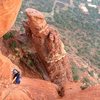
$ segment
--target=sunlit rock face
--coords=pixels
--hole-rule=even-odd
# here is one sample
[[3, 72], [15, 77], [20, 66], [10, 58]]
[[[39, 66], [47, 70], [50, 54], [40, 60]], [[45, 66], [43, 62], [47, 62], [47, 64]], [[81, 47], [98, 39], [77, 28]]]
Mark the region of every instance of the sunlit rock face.
[[[67, 61], [66, 51], [64, 50], [64, 46], [61, 40], [60, 39], [58, 31], [48, 25], [43, 14], [40, 12], [34, 9], [28, 8], [27, 10], [26, 8], [26, 13], [28, 17], [28, 21], [27, 23], [30, 30], [30, 35], [31, 33], [34, 48], [35, 48], [40, 60], [41, 60], [41, 62], [44, 66], [46, 70], [51, 81], [56, 84], [61, 88], [65, 86], [64, 85], [66, 82], [66, 80], [72, 80], [71, 72], [70, 67]], [[29, 34], [29, 31], [28, 32]]]
[[56, 85], [49, 82], [48, 82], [41, 80], [38, 79], [38, 80], [35, 79], [23, 78], [21, 83], [20, 85], [10, 84], [7, 86], [8, 85], [4, 86], [4, 84], [1, 88], [0, 86], [0, 100], [57, 100], [58, 96], [59, 97], [56, 90]]
[[24, 77], [24, 75], [22, 75], [21, 82], [18, 86], [18, 83], [17, 85], [12, 83], [12, 70], [15, 68], [21, 72], [19, 68], [10, 61], [7, 57], [3, 56], [1, 52], [0, 53], [0, 100], [40, 100], [38, 99], [43, 100], [55, 100], [59, 97], [58, 94], [56, 90], [58, 87], [54, 84], [52, 84], [52, 83], [37, 79], [33, 79]]
[[2, 37], [6, 32], [10, 30], [11, 26], [13, 25], [15, 21], [19, 10], [21, 5], [22, 0], [0, 0], [0, 37]]
[[7, 57], [3, 56], [1, 52], [0, 53], [0, 83], [3, 82], [3, 83], [7, 83], [7, 84], [11, 83], [12, 79], [12, 70], [15, 68], [20, 71], [20, 69], [10, 61]]

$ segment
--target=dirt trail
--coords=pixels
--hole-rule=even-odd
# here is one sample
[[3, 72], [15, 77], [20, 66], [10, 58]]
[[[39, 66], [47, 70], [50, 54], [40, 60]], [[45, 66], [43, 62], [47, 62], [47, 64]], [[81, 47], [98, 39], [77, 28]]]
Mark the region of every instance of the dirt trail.
[[67, 4], [68, 3], [63, 3], [63, 0], [62, 2], [58, 0], [55, 0], [52, 8], [52, 11], [48, 13], [49, 12], [42, 12], [45, 16], [49, 17], [53, 20], [51, 21], [54, 21], [54, 16], [56, 4], [59, 3], [63, 4], [65, 7]]
[[60, 3], [66, 6], [66, 3], [63, 3], [63, 0], [62, 2], [58, 0], [55, 0], [54, 4], [52, 8], [52, 11], [50, 12], [53, 17], [54, 15], [54, 11], [57, 3]]

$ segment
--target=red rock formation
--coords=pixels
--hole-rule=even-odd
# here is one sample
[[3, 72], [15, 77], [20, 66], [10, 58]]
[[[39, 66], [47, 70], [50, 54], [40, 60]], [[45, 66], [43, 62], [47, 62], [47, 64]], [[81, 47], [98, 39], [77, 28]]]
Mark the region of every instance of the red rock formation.
[[[64, 49], [64, 46], [62, 42], [59, 37], [59, 33], [54, 29], [47, 24], [45, 19], [43, 15], [43, 14], [38, 11], [34, 9], [28, 8], [26, 11], [28, 18], [28, 24], [29, 28], [31, 31], [32, 38], [33, 44], [40, 59], [42, 64], [43, 64], [48, 74], [51, 81], [59, 86], [60, 90], [63, 87], [66, 82], [66, 80], [72, 80], [70, 66], [67, 66], [67, 62], [66, 53]], [[67, 72], [66, 70], [67, 68]]]
[[[7, 58], [0, 53], [0, 100], [100, 100], [100, 85], [95, 86], [90, 88], [84, 89], [86, 90], [81, 90], [80, 88], [81, 84], [79, 83], [71, 83], [73, 82], [69, 83], [69, 81], [66, 85], [65, 90], [65, 96], [62, 98], [59, 97], [57, 93], [56, 88], [59, 88], [56, 85], [49, 82], [37, 79], [32, 79], [24, 77], [22, 77], [22, 80], [20, 85], [16, 85], [11, 83], [11, 71], [15, 65]], [[15, 67], [19, 70], [17, 66]]]
[[59, 97], [56, 91], [56, 85], [49, 82], [48, 82], [41, 80], [31, 79], [27, 78], [23, 78], [21, 84], [19, 85], [11, 84], [7, 86], [7, 85], [4, 86], [3, 84], [1, 89], [0, 87], [0, 100], [55, 100]]
[[[52, 82], [56, 83], [58, 86], [63, 87], [64, 83], [65, 84], [65, 95], [63, 98], [59, 98], [58, 94], [57, 94], [56, 90], [58, 87], [54, 84], [42, 80], [36, 79], [31, 79], [24, 77], [23, 77], [20, 85], [16, 85], [11, 83], [12, 79], [12, 74], [11, 70], [14, 68], [20, 70], [17, 66], [12, 63], [9, 59], [1, 54], [1, 51], [0, 54], [0, 100], [100, 100], [100, 85], [95, 86], [90, 88], [88, 88], [85, 90], [81, 90], [80, 87], [80, 82], [79, 84], [75, 83], [69, 83], [68, 81], [66, 85], [65, 83], [66, 83], [66, 79], [70, 80], [71, 79], [71, 74], [70, 69], [68, 64], [68, 60], [65, 52], [64, 49], [63, 43], [61, 41], [58, 35], [58, 32], [54, 30], [55, 29], [49, 27], [46, 22], [43, 15], [39, 12], [35, 10], [31, 9], [27, 9], [27, 13], [29, 20], [28, 22], [29, 28], [27, 29], [31, 31], [27, 32], [32, 35], [33, 41], [34, 46], [41, 61], [41, 62], [45, 67]], [[0, 3], [0, 37], [6, 32], [7, 32], [12, 25], [15, 20], [20, 4], [20, 0], [1, 0]], [[14, 13], [10, 13], [13, 12], [11, 8], [15, 8]], [[6, 16], [7, 18], [9, 20], [6, 20]], [[1, 18], [1, 14], [3, 15]], [[11, 5], [14, 4], [13, 6]]]
[[22, 0], [0, 0], [0, 37], [2, 37], [8, 30], [9, 32], [9, 30], [14, 23], [16, 19], [16, 17], [18, 13], [19, 9], [21, 5]]
[[12, 71], [10, 71], [14, 68], [17, 68], [15, 69], [20, 70], [17, 66], [12, 63], [8, 58], [4, 56], [0, 53], [0, 100], [56, 100], [57, 97], [58, 99], [58, 95], [56, 90], [57, 86], [56, 85], [49, 82], [43, 81], [44, 80], [34, 79], [24, 77], [24, 76], [23, 74], [22, 80], [20, 85], [18, 85], [12, 84]]

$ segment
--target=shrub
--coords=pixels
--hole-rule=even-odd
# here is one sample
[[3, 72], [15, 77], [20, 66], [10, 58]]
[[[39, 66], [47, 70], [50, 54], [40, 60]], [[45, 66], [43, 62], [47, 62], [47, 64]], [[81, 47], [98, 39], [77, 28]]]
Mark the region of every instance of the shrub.
[[3, 36], [3, 39], [7, 40], [14, 37], [15, 33], [15, 31], [11, 31], [13, 32], [9, 32]]
[[89, 72], [88, 70], [89, 75], [93, 77], [94, 75], [93, 71], [91, 71]]
[[79, 79], [78, 71], [78, 67], [76, 66], [77, 65], [73, 63], [72, 65], [72, 69], [73, 79], [74, 81], [78, 81]]
[[32, 60], [30, 58], [27, 63], [28, 66], [34, 66], [34, 64]]
[[74, 81], [78, 81], [79, 80], [79, 76], [78, 75], [74, 75], [73, 78]]
[[10, 48], [14, 49], [18, 46], [17, 45], [16, 41], [14, 41], [10, 43]]
[[87, 71], [87, 68], [82, 67], [81, 66], [80, 71], [84, 72]]
[[82, 82], [87, 84], [91, 82], [90, 81], [87, 77], [84, 77], [82, 81]]

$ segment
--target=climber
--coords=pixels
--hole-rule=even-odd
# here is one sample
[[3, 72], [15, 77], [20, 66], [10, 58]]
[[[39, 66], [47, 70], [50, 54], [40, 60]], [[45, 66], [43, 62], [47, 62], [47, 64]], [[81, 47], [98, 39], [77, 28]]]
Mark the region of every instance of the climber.
[[19, 71], [17, 69], [13, 69], [12, 74], [13, 72], [13, 78], [12, 83], [19, 84], [20, 84], [21, 79], [21, 75]]

